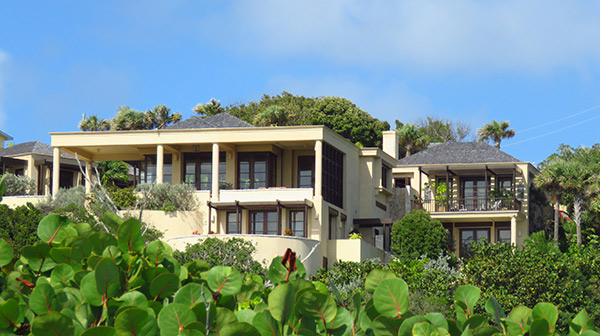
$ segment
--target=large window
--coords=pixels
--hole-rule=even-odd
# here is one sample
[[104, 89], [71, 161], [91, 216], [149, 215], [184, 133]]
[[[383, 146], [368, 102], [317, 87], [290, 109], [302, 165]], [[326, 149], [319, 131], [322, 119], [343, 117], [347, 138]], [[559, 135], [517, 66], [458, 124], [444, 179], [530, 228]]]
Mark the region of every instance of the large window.
[[486, 205], [486, 181], [482, 178], [466, 178], [462, 180], [462, 196], [464, 199], [462, 207], [467, 210], [483, 210]]
[[325, 143], [323, 143], [323, 171], [322, 175], [323, 183], [322, 192], [324, 200], [333, 204], [343, 209], [343, 178], [344, 170], [343, 166], [344, 160], [344, 154]]
[[497, 230], [496, 241], [499, 242], [510, 244], [511, 242], [511, 232], [509, 228], [498, 228]]
[[289, 219], [289, 228], [294, 234], [294, 236], [302, 237], [306, 237], [306, 231], [305, 210], [292, 210], [288, 213], [290, 214]]
[[249, 234], [256, 234], [275, 235], [279, 234], [278, 215], [276, 211], [250, 211], [250, 223]]
[[255, 153], [238, 153], [238, 183], [239, 189], [255, 189], [275, 186], [275, 157], [273, 154], [266, 152], [259, 152]]
[[490, 229], [460, 229], [460, 256], [463, 257], [468, 258], [471, 256], [470, 251], [474, 243], [479, 243], [484, 240], [489, 241]]
[[314, 187], [314, 178], [315, 156], [298, 156], [298, 188], [310, 188]]
[[[212, 153], [184, 153], [185, 169], [184, 182], [189, 185], [194, 187], [198, 190], [211, 190], [212, 186]], [[226, 183], [226, 165], [225, 152], [221, 152], [219, 155], [219, 182], [222, 188]]]
[[388, 182], [389, 174], [391, 169], [385, 165], [383, 163], [382, 165], [381, 186], [384, 188], [388, 188]]
[[[157, 176], [157, 159], [156, 155], [147, 155], [145, 160], [143, 169], [141, 173], [141, 180], [145, 183], [152, 183], [156, 182]], [[163, 165], [163, 183], [172, 183], [172, 154], [166, 154], [162, 157], [164, 158]]]
[[227, 212], [227, 214], [226, 233], [231, 234], [241, 234], [241, 213], [237, 212]]

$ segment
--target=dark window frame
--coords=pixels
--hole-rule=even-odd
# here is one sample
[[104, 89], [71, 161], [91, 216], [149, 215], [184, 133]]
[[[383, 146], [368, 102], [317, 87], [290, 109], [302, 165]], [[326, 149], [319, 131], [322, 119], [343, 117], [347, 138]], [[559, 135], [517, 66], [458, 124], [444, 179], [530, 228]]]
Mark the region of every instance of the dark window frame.
[[467, 255], [468, 251], [468, 250], [465, 251], [463, 240], [462, 235], [463, 237], [463, 232], [470, 231], [473, 233], [473, 240], [471, 243], [472, 246], [473, 242], [477, 242], [477, 243], [481, 241], [479, 237], [478, 236], [478, 231], [486, 231], [487, 233], [487, 240], [490, 241], [491, 237], [491, 232], [490, 228], [462, 228], [460, 229], [459, 230], [459, 253], [460, 257], [466, 258], [470, 257]]
[[[183, 182], [189, 185], [193, 184], [186, 181], [188, 176], [190, 176], [187, 171], [187, 163], [194, 163], [194, 179], [193, 186], [198, 190], [212, 190], [212, 152], [203, 152], [201, 153], [184, 153], [183, 158]], [[226, 183], [226, 152], [219, 152], [219, 182], [220, 186]], [[210, 164], [210, 174], [202, 174], [202, 164]], [[208, 180], [205, 182], [202, 181], [202, 175], [208, 175]]]
[[[502, 242], [503, 243], [511, 244], [511, 235], [510, 228], [504, 227], [499, 227], [501, 228], [496, 228], [496, 242], [498, 243]], [[509, 237], [508, 236], [508, 241], [501, 240], [499, 239], [500, 235], [500, 231], [508, 231]]]
[[[229, 234], [241, 234], [242, 232], [242, 214], [243, 213], [239, 212], [228, 211], [227, 213], [226, 211], [226, 233]], [[230, 216], [232, 216], [233, 215], [237, 215], [237, 223], [231, 223], [230, 220]], [[230, 231], [230, 226], [232, 225], [236, 225], [237, 227], [235, 231]]]
[[[265, 162], [265, 179], [264, 183], [266, 188], [275, 187], [276, 181], [276, 156], [270, 152], [244, 152], [238, 153], [237, 164], [237, 178], [236, 184], [238, 189], [257, 189], [262, 187], [260, 186], [256, 186], [257, 182], [263, 183], [263, 181], [256, 181], [256, 175], [263, 172], [256, 172], [257, 164], [259, 162]], [[241, 170], [242, 162], [246, 161], [248, 162], [248, 180], [247, 185], [243, 184], [241, 177], [243, 173]]]
[[[157, 155], [152, 154], [150, 155], [145, 155], [145, 158], [143, 162], [143, 168], [144, 174], [143, 183], [154, 183], [157, 179]], [[172, 174], [173, 176], [172, 167], [172, 154], [163, 154], [163, 183], [167, 183], [172, 184]], [[154, 170], [153, 174], [148, 174], [149, 164], [154, 164]], [[166, 167], [170, 167], [171, 174], [165, 173]], [[149, 181], [149, 176], [152, 177]]]
[[391, 170], [392, 169], [384, 164], [382, 164], [381, 181], [381, 186], [384, 188], [388, 188], [388, 178]]
[[[303, 155], [297, 157], [297, 188], [314, 188], [315, 178], [315, 156]], [[310, 186], [304, 185], [306, 184], [301, 183], [302, 172], [307, 172], [305, 171], [310, 171], [310, 175], [311, 181]]]
[[[289, 210], [288, 219], [288, 226], [291, 231], [294, 232], [294, 236], [301, 237], [307, 237], [307, 215], [305, 210], [303, 209], [291, 209]], [[302, 224], [302, 230], [303, 234], [298, 236], [296, 230], [292, 227], [292, 223], [297, 222], [299, 221], [293, 221], [293, 216], [298, 213], [302, 213], [303, 216], [301, 226]]]
[[[249, 210], [248, 233], [251, 234], [276, 235], [281, 235], [281, 224], [279, 216], [277, 210]], [[269, 221], [269, 214], [274, 214], [276, 219], [275, 224], [276, 222], [277, 229], [275, 233], [269, 233], [268, 227]], [[263, 215], [263, 228], [262, 232], [256, 232], [256, 215], [260, 213], [264, 214]]]
[[322, 181], [322, 191], [323, 199], [328, 202], [341, 208], [343, 208], [344, 182], [344, 154], [340, 151], [324, 142], [323, 144], [323, 153], [322, 158], [323, 162]]

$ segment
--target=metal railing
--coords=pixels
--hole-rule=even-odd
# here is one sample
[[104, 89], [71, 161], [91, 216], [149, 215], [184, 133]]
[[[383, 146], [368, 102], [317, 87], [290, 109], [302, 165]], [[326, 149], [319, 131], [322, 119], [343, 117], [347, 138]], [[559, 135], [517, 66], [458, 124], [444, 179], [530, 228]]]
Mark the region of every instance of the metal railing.
[[454, 198], [447, 200], [414, 200], [412, 203], [412, 208], [424, 210], [430, 212], [450, 212], [473, 211], [491, 211], [514, 210], [521, 210], [521, 201], [514, 198]]

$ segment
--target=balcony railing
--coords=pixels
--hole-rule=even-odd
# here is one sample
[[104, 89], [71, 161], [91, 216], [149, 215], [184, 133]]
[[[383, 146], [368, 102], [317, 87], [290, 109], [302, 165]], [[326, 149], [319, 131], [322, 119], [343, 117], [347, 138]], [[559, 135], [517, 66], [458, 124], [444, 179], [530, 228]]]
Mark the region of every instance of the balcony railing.
[[449, 200], [417, 200], [412, 202], [412, 208], [424, 210], [430, 212], [450, 212], [473, 211], [491, 211], [514, 210], [521, 210], [521, 201], [513, 198], [499, 198], [453, 198]]

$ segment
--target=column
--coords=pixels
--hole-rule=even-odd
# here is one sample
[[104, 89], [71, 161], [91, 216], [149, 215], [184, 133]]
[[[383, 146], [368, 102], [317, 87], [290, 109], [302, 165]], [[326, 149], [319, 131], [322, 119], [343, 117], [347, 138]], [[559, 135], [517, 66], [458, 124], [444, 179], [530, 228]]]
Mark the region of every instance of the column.
[[219, 201], [219, 143], [213, 143], [212, 148], [212, 174], [211, 187], [212, 185], [211, 192], [211, 197], [213, 201]]
[[323, 144], [321, 140], [317, 140], [315, 143], [315, 175], [314, 196], [322, 196], [322, 185], [323, 163]]
[[30, 178], [36, 182], [36, 186], [33, 192], [36, 196], [38, 193], [38, 188], [40, 181], [38, 181], [38, 171], [36, 168], [35, 163], [35, 159], [31, 155], [27, 160], [27, 166], [26, 173], [25, 175]]
[[56, 196], [57, 193], [59, 189], [60, 181], [60, 150], [58, 147], [54, 147], [53, 150], [53, 161], [52, 188], [52, 196]]
[[87, 177], [85, 180], [85, 193], [90, 195], [92, 186], [91, 187], [92, 171], [92, 162], [90, 161], [86, 161], [85, 164], [85, 173]]
[[512, 216], [514, 217], [511, 217], [511, 231], [510, 229], [511, 235], [511, 245], [516, 246], [517, 244], [517, 220], [516, 216]]
[[163, 183], [164, 165], [164, 146], [160, 144], [158, 145], [157, 146], [157, 150], [156, 175], [157, 173], [156, 179], [156, 183], [158, 184]]

